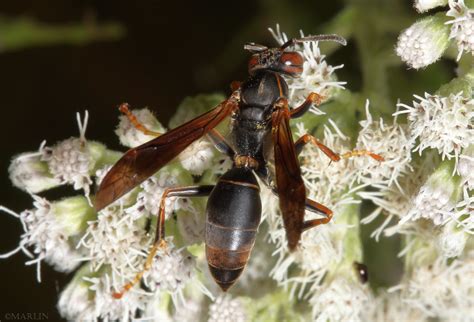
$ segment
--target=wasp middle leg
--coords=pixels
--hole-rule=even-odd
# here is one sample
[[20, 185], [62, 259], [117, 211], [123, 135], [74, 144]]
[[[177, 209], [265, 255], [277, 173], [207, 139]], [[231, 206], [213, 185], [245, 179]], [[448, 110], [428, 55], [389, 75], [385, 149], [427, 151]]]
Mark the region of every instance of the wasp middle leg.
[[309, 134], [305, 134], [296, 141], [295, 144], [296, 153], [300, 154], [303, 148], [306, 144], [310, 143], [314, 145], [320, 149], [324, 154], [328, 156], [331, 160], [336, 162], [342, 160], [340, 159], [345, 159], [356, 156], [369, 156], [379, 162], [384, 161], [384, 158], [378, 154], [367, 150], [354, 150], [341, 154], [336, 153], [313, 136]]
[[[369, 156], [378, 161], [384, 161], [383, 157], [373, 152], [366, 150], [355, 150], [347, 152], [343, 154], [339, 154], [333, 151], [318, 140], [313, 136], [309, 134], [306, 134], [301, 137], [295, 142], [295, 146], [297, 154], [299, 154], [306, 143], [311, 143], [316, 146], [332, 160], [338, 162], [341, 158], [345, 159], [356, 156]], [[317, 106], [319, 106], [324, 98], [322, 95], [312, 92], [308, 96], [304, 102], [300, 106], [295, 108], [290, 111], [291, 118], [296, 118], [300, 117], [306, 113], [314, 103]]]
[[165, 216], [166, 212], [165, 205], [166, 198], [173, 197], [194, 197], [209, 196], [215, 186], [213, 185], [204, 185], [202, 186], [193, 186], [169, 188], [165, 190], [161, 199], [154, 243], [146, 259], [143, 270], [136, 274], [133, 280], [123, 286], [121, 291], [113, 294], [113, 298], [119, 299], [136, 284], [140, 281], [146, 271], [150, 269], [152, 265], [153, 259], [159, 249], [166, 248], [165, 233]]
[[217, 130], [213, 129], [212, 128], [207, 135], [209, 139], [210, 139], [218, 151], [227, 155], [233, 160], [235, 156], [235, 152], [233, 148], [229, 145], [225, 139], [222, 134], [220, 134]]

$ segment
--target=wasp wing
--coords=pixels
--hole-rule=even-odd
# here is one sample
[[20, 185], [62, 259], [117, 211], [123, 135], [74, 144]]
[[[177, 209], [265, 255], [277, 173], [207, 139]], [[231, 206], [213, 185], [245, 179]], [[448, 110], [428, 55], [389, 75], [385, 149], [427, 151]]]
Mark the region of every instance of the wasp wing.
[[276, 190], [279, 197], [279, 202], [287, 237], [289, 249], [294, 250], [300, 239], [303, 228], [305, 209], [306, 193], [296, 152], [289, 123], [290, 115], [288, 108], [281, 108], [272, 113], [272, 135], [274, 147], [275, 176], [276, 178]]
[[169, 162], [192, 143], [207, 133], [216, 126], [235, 109], [238, 107], [237, 100], [233, 97], [221, 103], [217, 107], [202, 115], [150, 141], [128, 151], [121, 158], [111, 169], [103, 179], [96, 194], [95, 203], [96, 210], [100, 210], [125, 194], [152, 175]]

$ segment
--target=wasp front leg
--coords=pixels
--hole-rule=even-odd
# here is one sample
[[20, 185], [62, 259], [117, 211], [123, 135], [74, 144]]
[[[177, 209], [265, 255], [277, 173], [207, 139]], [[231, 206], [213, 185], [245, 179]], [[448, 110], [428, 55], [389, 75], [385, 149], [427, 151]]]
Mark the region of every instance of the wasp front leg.
[[308, 96], [304, 102], [298, 107], [294, 108], [290, 111], [291, 117], [292, 118], [297, 118], [303, 116], [311, 107], [313, 105], [319, 106], [324, 98], [324, 97], [316, 93], [312, 92]]
[[122, 112], [128, 118], [130, 122], [136, 129], [140, 131], [146, 135], [153, 136], [158, 136], [162, 135], [162, 133], [150, 130], [138, 120], [136, 116], [130, 111], [130, 105], [127, 103], [122, 103], [119, 107], [120, 112]]
[[159, 249], [166, 248], [167, 245], [165, 239], [165, 217], [166, 211], [165, 206], [166, 198], [173, 197], [192, 197], [209, 196], [215, 185], [204, 185], [202, 186], [194, 186], [170, 188], [166, 189], [161, 199], [154, 243], [146, 259], [143, 270], [136, 274], [133, 280], [123, 286], [121, 291], [113, 294], [113, 298], [120, 299], [129, 290], [140, 281], [146, 271], [150, 269], [152, 265], [154, 257]]

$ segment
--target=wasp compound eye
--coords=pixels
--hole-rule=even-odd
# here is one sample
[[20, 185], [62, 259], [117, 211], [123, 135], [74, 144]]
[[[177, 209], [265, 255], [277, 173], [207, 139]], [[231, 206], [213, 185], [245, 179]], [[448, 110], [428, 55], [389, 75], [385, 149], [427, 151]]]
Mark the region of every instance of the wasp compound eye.
[[302, 56], [298, 53], [296, 52], [284, 52], [281, 56], [279, 62], [279, 67], [284, 73], [295, 76], [300, 75], [303, 71], [303, 66], [304, 60]]

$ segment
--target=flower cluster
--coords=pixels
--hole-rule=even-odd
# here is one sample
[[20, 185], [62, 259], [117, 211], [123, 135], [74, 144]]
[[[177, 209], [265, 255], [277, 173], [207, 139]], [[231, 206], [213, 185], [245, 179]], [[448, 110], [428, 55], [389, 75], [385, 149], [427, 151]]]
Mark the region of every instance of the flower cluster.
[[[189, 183], [192, 179], [181, 170], [181, 165], [171, 165], [98, 213], [94, 210], [89, 199], [89, 191], [94, 181], [98, 185], [111, 166], [119, 158], [120, 153], [109, 150], [102, 144], [85, 139], [87, 116], [83, 122], [77, 115], [81, 137], [68, 139], [50, 147], [42, 144], [38, 152], [26, 153], [13, 158], [10, 168], [10, 176], [15, 185], [31, 194], [34, 201], [34, 208], [18, 214], [6, 208], [0, 209], [20, 219], [25, 231], [17, 248], [1, 257], [8, 257], [21, 250], [31, 258], [26, 264], [37, 264], [38, 280], [41, 280], [40, 264], [44, 261], [60, 272], [71, 272], [80, 266], [73, 279], [60, 296], [58, 307], [60, 314], [69, 320], [120, 320], [127, 321], [141, 315], [150, 314], [150, 319], [167, 315], [167, 308], [162, 306], [168, 298], [178, 305], [190, 301], [187, 286], [197, 287], [198, 293], [211, 296], [205, 287], [196, 280], [196, 258], [184, 248], [179, 248], [172, 239], [168, 239], [166, 248], [160, 249], [152, 261], [151, 268], [143, 274], [142, 286], [136, 285], [120, 299], [113, 298], [113, 294], [119, 292], [143, 270], [153, 239], [159, 205], [165, 189], [180, 184]], [[130, 124], [127, 118], [121, 117], [116, 133], [123, 144], [132, 147], [150, 139]], [[85, 195], [65, 198], [58, 201], [49, 201], [35, 194], [56, 186], [70, 184], [77, 189], [83, 189]], [[168, 198], [165, 203], [167, 219], [176, 212], [197, 212], [190, 199]], [[164, 129], [148, 109], [136, 111], [137, 119], [158, 132]], [[197, 291], [189, 291], [192, 295]]]
[[[441, 57], [448, 47], [451, 39], [456, 43], [459, 53], [457, 59], [458, 61], [464, 52], [470, 53], [474, 56], [474, 9], [466, 6], [463, 0], [431, 0], [423, 1], [415, 0], [415, 7], [418, 11], [423, 12], [439, 6], [449, 4], [449, 10], [444, 14], [438, 14], [426, 17], [417, 22], [405, 30], [399, 37], [396, 50], [398, 56], [411, 67], [417, 69], [425, 67], [435, 62]], [[454, 18], [449, 21], [449, 17]]]
[[443, 158], [458, 157], [462, 150], [474, 144], [474, 129], [472, 126], [474, 119], [474, 99], [465, 97], [462, 92], [454, 94], [451, 94], [447, 97], [425, 93], [425, 98], [415, 95], [415, 97], [418, 101], [413, 101], [413, 106], [409, 106], [405, 104], [398, 104], [399, 107], [406, 108], [396, 114], [407, 114], [411, 132], [412, 140], [419, 139], [419, 143], [414, 150], [421, 153], [427, 148], [432, 148], [437, 149]]

